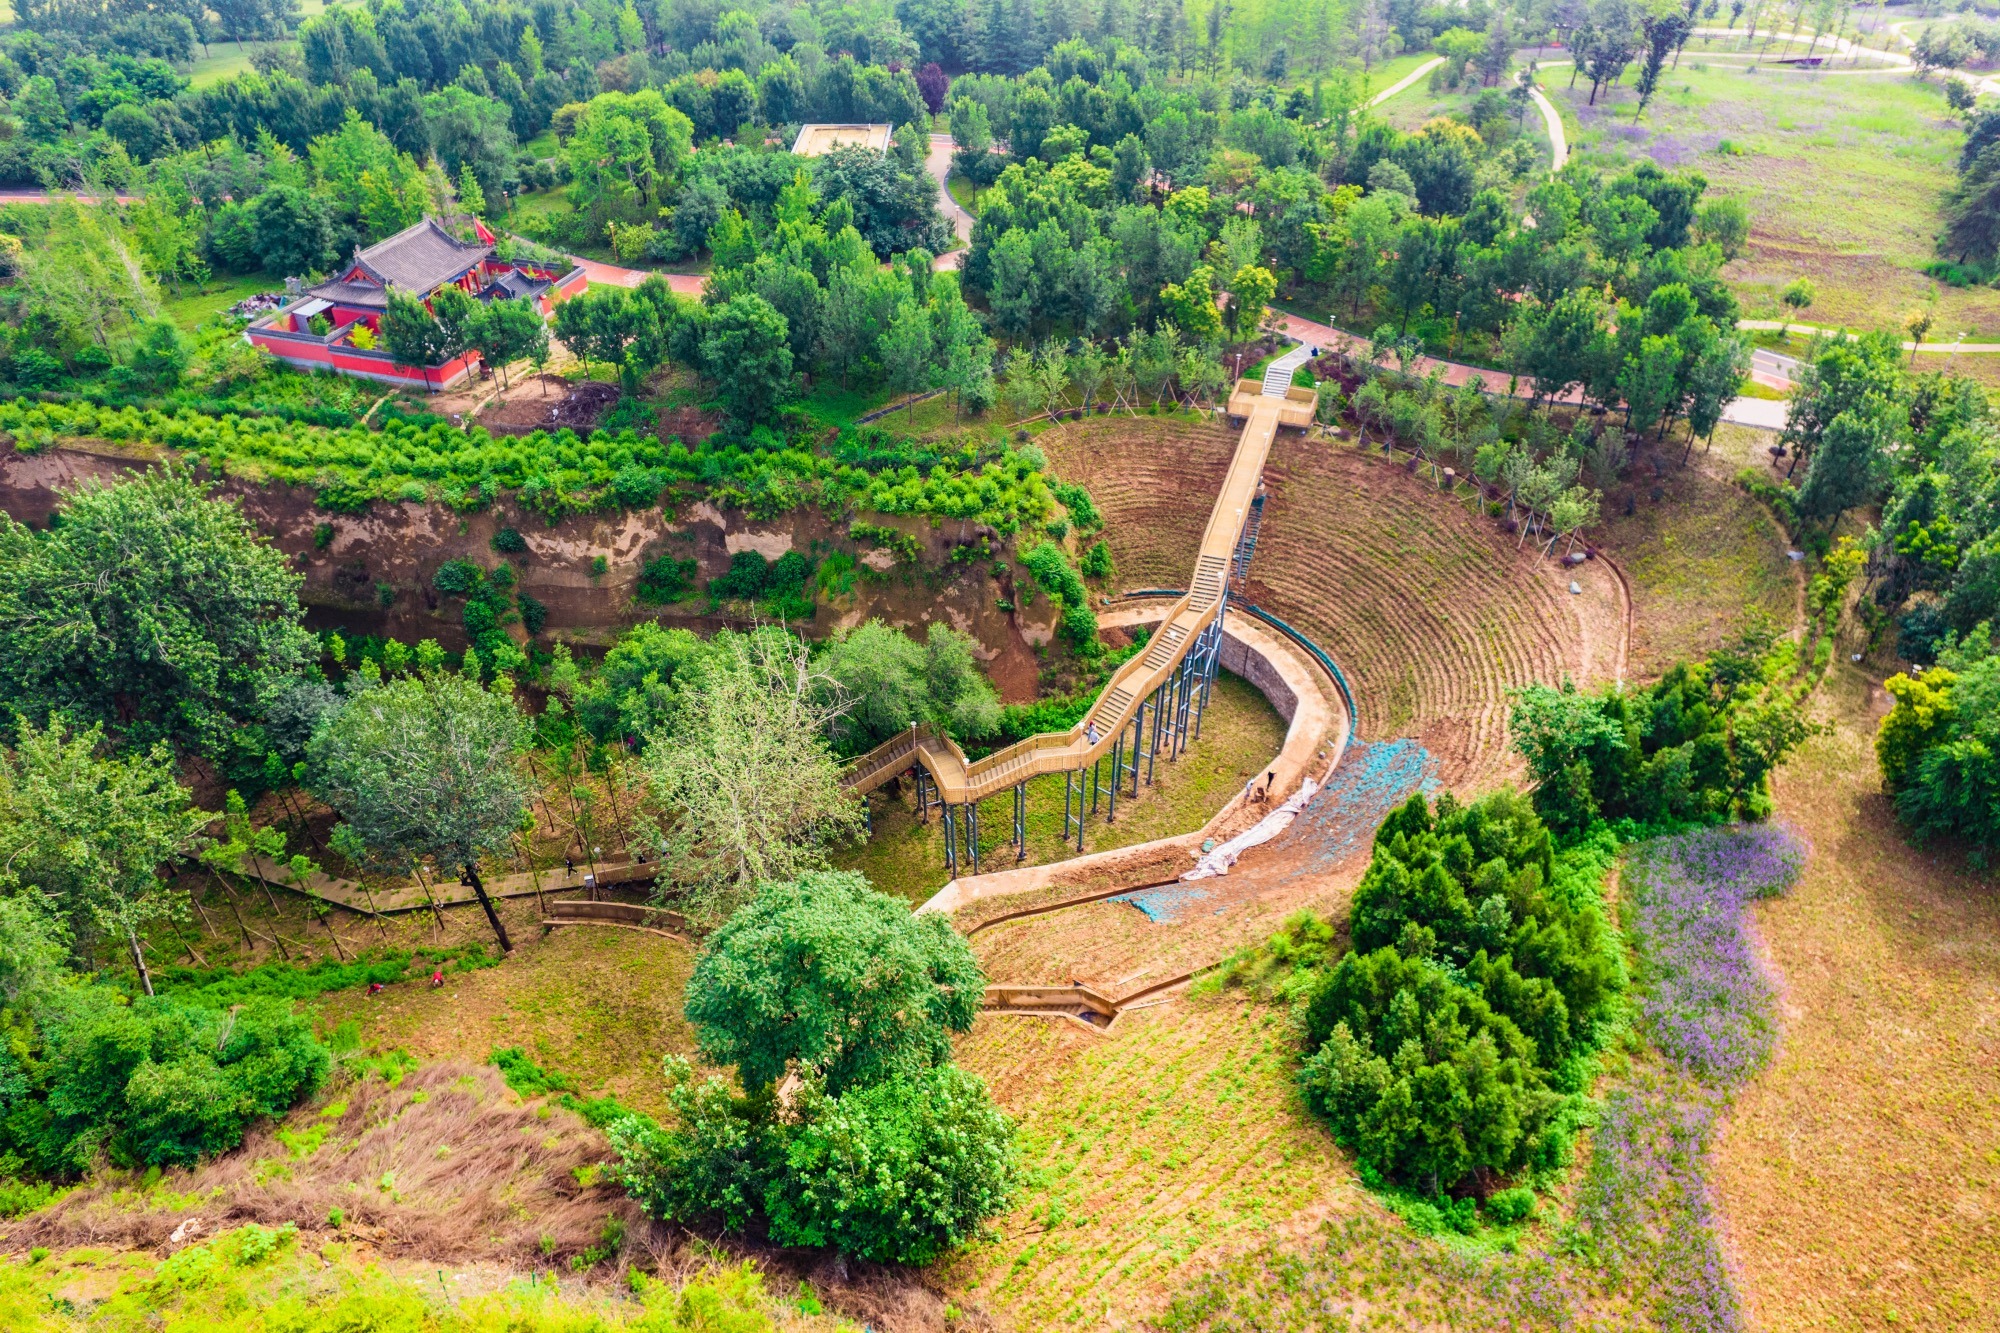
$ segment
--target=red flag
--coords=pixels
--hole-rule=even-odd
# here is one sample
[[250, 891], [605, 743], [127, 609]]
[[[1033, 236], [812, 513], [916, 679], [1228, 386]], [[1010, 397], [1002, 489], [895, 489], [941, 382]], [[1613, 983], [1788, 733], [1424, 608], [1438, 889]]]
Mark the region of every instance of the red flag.
[[493, 233], [479, 220], [475, 217], [474, 222], [475, 232], [482, 244], [492, 245], [496, 243], [496, 239]]

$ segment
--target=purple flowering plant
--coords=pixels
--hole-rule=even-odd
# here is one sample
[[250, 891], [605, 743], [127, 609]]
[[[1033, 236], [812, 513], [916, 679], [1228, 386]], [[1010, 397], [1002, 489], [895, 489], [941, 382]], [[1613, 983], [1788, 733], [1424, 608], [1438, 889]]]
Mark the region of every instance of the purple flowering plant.
[[1805, 861], [1805, 846], [1781, 824], [1711, 826], [1637, 845], [1628, 856], [1624, 878], [1625, 926], [1637, 960], [1638, 1022], [1662, 1053], [1700, 1081], [1728, 1090], [1750, 1076], [1768, 1056], [1776, 1036], [1775, 996], [1755, 953], [1744, 910], [1753, 900], [1778, 894], [1795, 881]]

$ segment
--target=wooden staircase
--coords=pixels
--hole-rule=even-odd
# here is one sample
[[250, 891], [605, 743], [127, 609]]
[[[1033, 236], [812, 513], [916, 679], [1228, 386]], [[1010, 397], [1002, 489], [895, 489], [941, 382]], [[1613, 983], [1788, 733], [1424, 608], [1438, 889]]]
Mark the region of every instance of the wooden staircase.
[[1240, 392], [1231, 402], [1231, 413], [1245, 417], [1244, 427], [1203, 537], [1188, 591], [1167, 610], [1146, 651], [1128, 660], [1115, 672], [1082, 721], [1072, 730], [1031, 736], [974, 763], [948, 737], [925, 725], [913, 728], [849, 763], [843, 781], [856, 794], [871, 791], [914, 765], [921, 765], [934, 778], [940, 800], [954, 805], [982, 799], [1035, 776], [1081, 770], [1107, 754], [1143, 704], [1171, 675], [1224, 606], [1233, 561], [1252, 515], [1265, 462], [1279, 426], [1309, 424], [1316, 396], [1312, 390], [1293, 388], [1280, 397]]

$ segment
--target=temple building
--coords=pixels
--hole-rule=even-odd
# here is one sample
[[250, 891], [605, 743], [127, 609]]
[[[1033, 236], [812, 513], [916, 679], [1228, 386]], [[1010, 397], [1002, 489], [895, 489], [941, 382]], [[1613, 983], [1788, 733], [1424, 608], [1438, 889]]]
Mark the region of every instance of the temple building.
[[414, 366], [398, 363], [380, 344], [381, 323], [391, 289], [428, 301], [446, 285], [457, 285], [480, 300], [532, 300], [546, 318], [559, 302], [582, 292], [588, 284], [582, 268], [565, 259], [550, 263], [497, 257], [494, 235], [475, 219], [472, 224], [475, 240], [463, 240], [434, 218], [428, 217], [408, 228], [354, 254], [330, 280], [302, 289], [281, 308], [251, 322], [245, 339], [298, 369], [333, 371], [394, 384], [422, 385], [431, 393], [451, 388], [478, 370], [481, 356], [471, 350], [436, 366]]

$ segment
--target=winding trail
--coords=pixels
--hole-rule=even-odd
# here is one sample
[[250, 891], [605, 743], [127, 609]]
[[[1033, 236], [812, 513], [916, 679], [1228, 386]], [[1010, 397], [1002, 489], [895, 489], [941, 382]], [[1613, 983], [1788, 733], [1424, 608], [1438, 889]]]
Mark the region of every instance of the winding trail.
[[961, 246], [936, 257], [933, 262], [934, 271], [958, 270], [969, 245], [975, 219], [951, 195], [947, 185], [955, 142], [949, 134], [932, 133], [930, 137], [925, 165], [927, 171], [937, 183], [940, 211], [951, 224]]
[[1369, 104], [1370, 108], [1381, 105], [1420, 80], [1445, 62], [1444, 57], [1436, 57], [1420, 65], [1403, 78], [1370, 100]]
[[1545, 95], [1540, 84], [1530, 86], [1530, 95], [1542, 115], [1552, 151], [1551, 171], [1560, 171], [1566, 164], [1569, 158], [1569, 148], [1563, 123], [1557, 108]]

